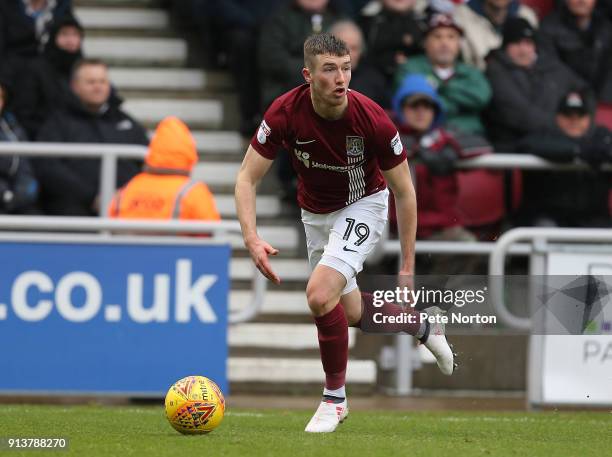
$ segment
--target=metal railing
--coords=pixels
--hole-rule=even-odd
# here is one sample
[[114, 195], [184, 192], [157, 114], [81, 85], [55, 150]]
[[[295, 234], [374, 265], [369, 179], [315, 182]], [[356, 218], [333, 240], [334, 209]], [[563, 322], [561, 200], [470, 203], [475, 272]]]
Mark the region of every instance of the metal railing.
[[119, 144], [60, 143], [28, 142], [0, 142], [0, 155], [15, 155], [37, 157], [88, 158], [101, 160], [99, 184], [99, 194], [100, 200], [99, 215], [104, 216], [116, 189], [115, 185], [118, 159], [143, 159], [147, 151], [146, 146]]
[[[74, 238], [75, 233], [94, 233], [97, 239], [124, 241], [142, 243], [188, 243], [214, 244], [227, 242], [230, 234], [241, 234], [240, 226], [237, 221], [198, 222], [194, 221], [136, 220], [114, 219], [90, 217], [17, 216], [0, 216], [0, 239], [18, 241], [48, 238], [49, 232], [65, 235]], [[247, 305], [239, 311], [229, 314], [228, 321], [231, 325], [252, 320], [258, 313], [262, 306], [267, 286], [267, 279], [253, 266], [251, 297]], [[210, 234], [210, 238], [180, 237], [173, 236], [153, 237], [153, 235], [171, 235], [182, 234]], [[143, 233], [151, 236], [141, 237]]]
[[[0, 155], [19, 155], [35, 157], [56, 157], [101, 159], [100, 178], [100, 217], [104, 215], [115, 191], [115, 179], [118, 159], [143, 159], [147, 151], [146, 146], [119, 144], [67, 143], [19, 142], [1, 142], [0, 147]], [[536, 156], [523, 154], [509, 153], [496, 153], [458, 161], [456, 165], [457, 169], [478, 169], [499, 170], [516, 168], [528, 170], [546, 170], [569, 171], [584, 170], [590, 168], [587, 164], [581, 161], [565, 164], [552, 163]], [[602, 169], [607, 171], [612, 170], [612, 164], [605, 164]]]
[[[530, 252], [537, 254], [546, 254], [549, 250], [551, 242], [557, 243], [564, 242], [587, 244], [607, 242], [612, 242], [612, 229], [588, 229], [554, 228], [525, 227], [512, 229], [501, 235], [494, 245], [489, 258], [489, 291], [492, 304], [494, 309], [502, 322], [512, 328], [520, 330], [531, 330], [533, 322], [531, 318], [517, 316], [510, 311], [504, 300], [504, 281], [506, 256], [518, 243], [527, 241], [531, 247]], [[529, 274], [544, 274], [543, 264], [536, 268], [543, 271], [533, 271], [536, 265], [532, 262]]]

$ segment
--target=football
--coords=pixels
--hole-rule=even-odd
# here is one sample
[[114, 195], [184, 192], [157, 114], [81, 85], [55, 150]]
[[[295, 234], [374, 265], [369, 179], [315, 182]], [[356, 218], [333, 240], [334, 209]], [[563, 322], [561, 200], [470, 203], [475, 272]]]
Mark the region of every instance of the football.
[[223, 394], [215, 382], [203, 376], [187, 376], [174, 383], [170, 388], [165, 397], [165, 408], [166, 416], [172, 427], [179, 432], [185, 434], [203, 434], [208, 433], [217, 428], [223, 419], [225, 408], [225, 402]]

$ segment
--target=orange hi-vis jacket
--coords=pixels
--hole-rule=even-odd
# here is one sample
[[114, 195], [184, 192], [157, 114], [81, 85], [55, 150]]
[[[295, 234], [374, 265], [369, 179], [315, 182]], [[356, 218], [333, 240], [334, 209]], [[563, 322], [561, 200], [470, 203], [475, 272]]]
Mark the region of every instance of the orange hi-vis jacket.
[[160, 123], [150, 144], [148, 153], [145, 159], [145, 170], [133, 178], [122, 188], [118, 190], [108, 208], [109, 217], [139, 219], [166, 219], [219, 220], [220, 217], [215, 204], [213, 195], [204, 183], [191, 180], [190, 173], [198, 159], [195, 142], [187, 126], [177, 118], [169, 117]]

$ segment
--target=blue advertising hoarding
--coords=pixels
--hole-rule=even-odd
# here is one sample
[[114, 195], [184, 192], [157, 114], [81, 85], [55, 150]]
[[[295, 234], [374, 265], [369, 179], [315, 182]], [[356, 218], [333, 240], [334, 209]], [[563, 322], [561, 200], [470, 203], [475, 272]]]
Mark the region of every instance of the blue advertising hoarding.
[[143, 396], [164, 394], [173, 382], [187, 375], [202, 375], [213, 379], [225, 393], [228, 389], [226, 371], [227, 354], [227, 319], [230, 246], [195, 243], [170, 245], [109, 243], [24, 242], [0, 241], [0, 392], [39, 393], [87, 393]]

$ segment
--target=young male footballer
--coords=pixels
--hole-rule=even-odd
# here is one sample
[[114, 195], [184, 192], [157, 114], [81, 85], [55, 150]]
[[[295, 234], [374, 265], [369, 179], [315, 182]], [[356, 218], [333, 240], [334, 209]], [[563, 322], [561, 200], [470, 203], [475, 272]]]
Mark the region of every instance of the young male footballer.
[[[279, 284], [280, 279], [271, 267], [269, 257], [279, 251], [259, 237], [256, 230], [256, 185], [267, 172], [280, 148], [291, 152], [292, 164], [298, 176], [298, 199], [306, 235], [309, 261], [313, 270], [306, 288], [307, 300], [317, 328], [321, 359], [325, 375], [325, 384], [322, 401], [306, 428], [305, 432], [333, 432], [348, 415], [345, 381], [348, 355], [348, 326], [361, 327], [362, 300], [371, 302], [371, 296], [360, 293], [356, 281], [365, 259], [379, 240], [387, 219], [389, 186], [395, 197], [402, 254], [401, 275], [412, 276], [414, 272], [414, 246], [416, 226], [416, 200], [404, 149], [396, 129], [382, 108], [365, 96], [348, 88], [351, 77], [351, 59], [346, 44], [332, 35], [324, 33], [309, 37], [304, 44], [305, 67], [302, 71], [306, 83], [277, 98], [268, 109], [258, 130], [252, 139], [237, 177], [235, 193], [237, 209], [245, 244], [260, 272], [270, 280]], [[428, 322], [405, 324], [400, 330], [415, 336], [433, 353], [442, 372], [450, 376], [454, 368], [453, 353], [442, 332], [431, 329]], [[403, 308], [391, 304], [384, 309], [385, 313], [401, 313]]]

